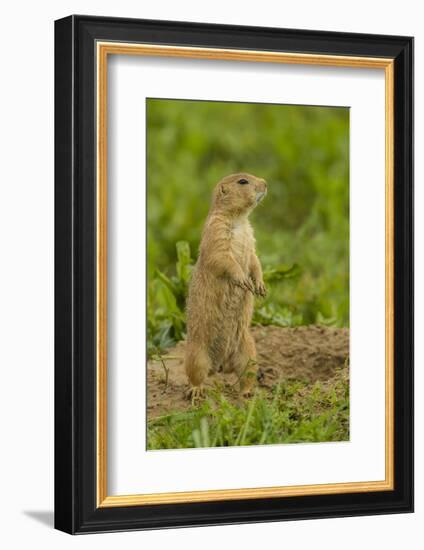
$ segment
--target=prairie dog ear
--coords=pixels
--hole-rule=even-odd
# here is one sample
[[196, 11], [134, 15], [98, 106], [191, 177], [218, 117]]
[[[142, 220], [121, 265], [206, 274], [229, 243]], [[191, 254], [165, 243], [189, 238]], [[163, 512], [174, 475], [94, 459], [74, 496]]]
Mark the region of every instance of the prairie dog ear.
[[228, 191], [228, 189], [227, 185], [223, 184], [221, 184], [220, 189], [220, 194], [222, 195], [226, 195]]

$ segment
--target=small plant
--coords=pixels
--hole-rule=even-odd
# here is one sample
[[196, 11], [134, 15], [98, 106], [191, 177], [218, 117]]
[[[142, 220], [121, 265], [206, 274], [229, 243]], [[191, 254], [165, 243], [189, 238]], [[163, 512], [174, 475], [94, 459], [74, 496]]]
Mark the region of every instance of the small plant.
[[271, 283], [281, 282], [281, 281], [298, 277], [302, 271], [298, 264], [294, 264], [289, 267], [282, 265], [275, 267], [268, 267], [264, 269], [263, 277], [265, 283]]
[[178, 241], [176, 245], [177, 260], [176, 265], [176, 275], [169, 277], [159, 270], [156, 270], [157, 277], [171, 292], [175, 299], [176, 305], [180, 311], [184, 311], [185, 303], [194, 262], [191, 257], [190, 247], [188, 242], [182, 241]]
[[176, 244], [177, 259], [176, 266], [176, 275], [169, 277], [160, 271], [156, 269], [155, 276], [149, 285], [148, 300], [148, 356], [158, 355], [164, 350], [184, 338], [186, 326], [185, 311], [185, 302], [192, 269], [194, 263], [191, 257], [190, 248], [187, 242], [181, 241]]

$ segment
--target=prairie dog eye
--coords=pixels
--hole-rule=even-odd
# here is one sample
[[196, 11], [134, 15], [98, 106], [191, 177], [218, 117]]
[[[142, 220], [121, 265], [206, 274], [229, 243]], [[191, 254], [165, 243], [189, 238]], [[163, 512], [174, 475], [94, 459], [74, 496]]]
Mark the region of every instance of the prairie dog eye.
[[249, 183], [247, 179], [241, 178], [243, 179], [239, 179], [237, 183], [240, 184], [247, 184]]

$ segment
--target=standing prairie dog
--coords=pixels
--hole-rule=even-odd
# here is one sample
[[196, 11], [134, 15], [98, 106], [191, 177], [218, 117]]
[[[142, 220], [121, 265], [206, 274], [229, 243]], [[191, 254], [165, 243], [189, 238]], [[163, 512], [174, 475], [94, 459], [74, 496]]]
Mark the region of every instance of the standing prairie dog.
[[214, 190], [210, 210], [203, 229], [198, 259], [192, 275], [187, 302], [187, 340], [185, 358], [185, 368], [191, 387], [190, 393], [194, 399], [202, 393], [202, 385], [210, 372], [221, 370], [225, 372], [236, 372], [240, 381], [240, 390], [245, 396], [250, 393], [256, 377], [256, 353], [255, 344], [249, 330], [253, 311], [254, 295], [264, 296], [266, 292], [260, 263], [256, 254], [253, 230], [248, 219], [250, 213], [266, 194], [267, 186], [265, 180], [246, 173], [228, 175], [217, 184]]

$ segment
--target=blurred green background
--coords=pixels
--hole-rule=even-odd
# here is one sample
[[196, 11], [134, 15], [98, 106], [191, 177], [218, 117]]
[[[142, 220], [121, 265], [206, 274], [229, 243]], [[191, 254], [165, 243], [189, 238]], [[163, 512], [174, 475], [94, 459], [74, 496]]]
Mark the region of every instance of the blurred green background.
[[185, 326], [184, 303], [192, 265], [196, 258], [202, 227], [208, 212], [211, 194], [216, 183], [225, 175], [243, 171], [265, 178], [268, 183], [268, 195], [250, 216], [256, 235], [258, 255], [267, 274], [268, 295], [266, 299], [257, 301], [254, 323], [283, 325], [322, 324], [348, 327], [349, 317], [349, 108], [147, 99], [148, 297], [148, 342], [150, 355], [169, 346], [184, 336]]

